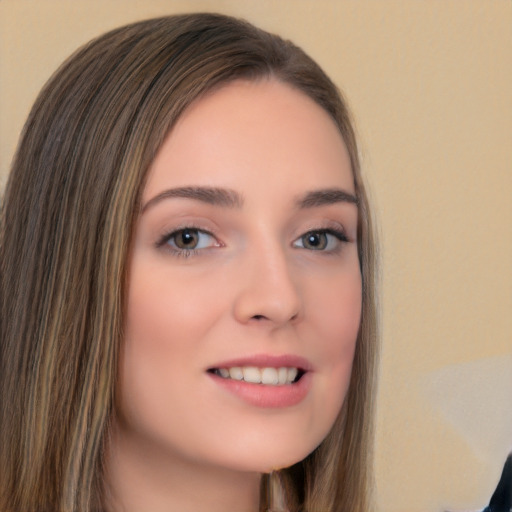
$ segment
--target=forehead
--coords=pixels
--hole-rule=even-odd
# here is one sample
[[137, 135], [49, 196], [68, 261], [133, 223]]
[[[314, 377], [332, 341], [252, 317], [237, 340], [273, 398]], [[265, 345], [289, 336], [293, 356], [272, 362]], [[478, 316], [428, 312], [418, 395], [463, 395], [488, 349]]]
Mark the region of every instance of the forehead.
[[350, 192], [354, 191], [350, 159], [344, 142], [336, 125], [327, 112], [305, 94], [289, 85], [273, 79], [255, 81], [234, 81], [199, 99], [187, 109], [170, 132], [152, 164], [143, 196], [146, 200], [164, 187], [197, 185], [218, 186], [256, 190], [265, 187], [284, 187], [292, 193], [296, 187], [299, 194], [304, 188], [341, 187]]

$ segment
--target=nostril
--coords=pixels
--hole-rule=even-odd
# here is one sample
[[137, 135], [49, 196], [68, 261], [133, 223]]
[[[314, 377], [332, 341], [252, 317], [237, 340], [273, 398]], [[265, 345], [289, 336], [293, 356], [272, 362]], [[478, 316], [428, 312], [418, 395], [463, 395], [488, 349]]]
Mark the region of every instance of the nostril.
[[[268, 317], [264, 315], [260, 314], [259, 314], [251, 316], [251, 319], [259, 321], [262, 320], [268, 319]], [[290, 321], [294, 321], [297, 317], [299, 315], [295, 314], [290, 318]]]

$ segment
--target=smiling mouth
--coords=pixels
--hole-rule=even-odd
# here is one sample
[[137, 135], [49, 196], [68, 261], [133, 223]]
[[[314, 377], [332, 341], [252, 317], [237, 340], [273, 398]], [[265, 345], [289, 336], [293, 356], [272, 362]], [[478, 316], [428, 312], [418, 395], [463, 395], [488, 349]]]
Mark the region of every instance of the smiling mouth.
[[227, 368], [210, 368], [208, 372], [224, 379], [229, 380], [235, 380], [255, 384], [278, 386], [284, 386], [293, 384], [299, 381], [306, 372], [300, 368], [294, 367], [282, 367], [278, 368], [270, 367], [260, 367], [248, 366], [240, 367], [239, 366]]

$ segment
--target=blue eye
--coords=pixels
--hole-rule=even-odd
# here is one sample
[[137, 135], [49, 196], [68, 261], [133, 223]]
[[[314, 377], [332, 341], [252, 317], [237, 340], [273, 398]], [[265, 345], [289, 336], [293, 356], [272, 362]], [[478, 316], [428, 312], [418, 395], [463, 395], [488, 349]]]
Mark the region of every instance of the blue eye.
[[184, 228], [165, 236], [160, 245], [167, 245], [177, 252], [183, 252], [203, 249], [217, 245], [217, 241], [211, 234], [196, 228]]
[[347, 242], [348, 240], [343, 232], [325, 229], [319, 229], [321, 230], [310, 231], [304, 234], [292, 244], [294, 247], [305, 248], [303, 249], [318, 251], [331, 251], [335, 250], [340, 242]]

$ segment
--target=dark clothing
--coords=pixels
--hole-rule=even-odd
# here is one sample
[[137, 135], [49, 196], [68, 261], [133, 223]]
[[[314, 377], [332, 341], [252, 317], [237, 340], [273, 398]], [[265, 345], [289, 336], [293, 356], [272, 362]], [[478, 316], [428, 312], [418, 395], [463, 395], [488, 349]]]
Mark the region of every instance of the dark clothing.
[[492, 496], [489, 505], [481, 512], [512, 512], [512, 452], [506, 460], [500, 480], [495, 491]]

